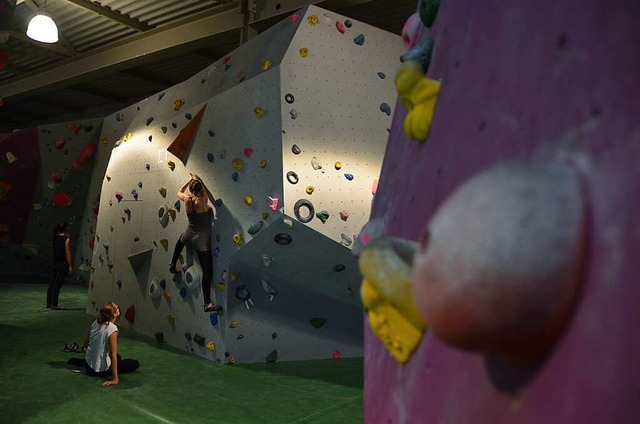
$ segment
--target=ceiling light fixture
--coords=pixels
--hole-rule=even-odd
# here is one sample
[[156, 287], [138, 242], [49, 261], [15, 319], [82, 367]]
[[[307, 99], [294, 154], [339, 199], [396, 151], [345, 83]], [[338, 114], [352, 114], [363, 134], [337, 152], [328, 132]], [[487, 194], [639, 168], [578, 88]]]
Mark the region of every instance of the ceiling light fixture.
[[56, 25], [52, 18], [52, 14], [44, 8], [38, 8], [36, 16], [32, 18], [28, 25], [26, 35], [30, 38], [37, 41], [45, 43], [56, 43], [58, 40], [58, 30]]

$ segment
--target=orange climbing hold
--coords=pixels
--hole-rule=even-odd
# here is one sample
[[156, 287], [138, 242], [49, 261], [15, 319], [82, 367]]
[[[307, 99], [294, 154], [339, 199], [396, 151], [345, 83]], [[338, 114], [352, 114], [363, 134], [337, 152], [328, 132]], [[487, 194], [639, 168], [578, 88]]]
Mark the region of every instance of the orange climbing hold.
[[198, 112], [180, 132], [175, 139], [167, 149], [171, 153], [184, 163], [185, 163], [188, 152], [203, 116], [205, 110], [208, 104], [205, 104]]

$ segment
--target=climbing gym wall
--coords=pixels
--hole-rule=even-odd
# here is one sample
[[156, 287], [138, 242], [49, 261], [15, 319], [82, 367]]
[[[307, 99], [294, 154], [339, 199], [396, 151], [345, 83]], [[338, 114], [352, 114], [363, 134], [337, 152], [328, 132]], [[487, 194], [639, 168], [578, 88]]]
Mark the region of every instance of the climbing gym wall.
[[38, 134], [34, 129], [8, 134], [0, 135], [0, 265], [3, 275], [16, 281], [17, 275], [25, 273], [34, 274], [46, 274], [46, 268], [38, 256], [39, 248], [23, 244], [29, 216], [32, 209], [32, 200], [37, 183], [40, 164], [40, 153], [38, 147]]
[[48, 263], [52, 261], [51, 240], [53, 229], [57, 222], [64, 221], [68, 222], [71, 241], [71, 254], [75, 255], [78, 239], [81, 229], [83, 214], [93, 167], [93, 159], [98, 148], [98, 137], [101, 130], [102, 118], [90, 120], [43, 125], [37, 128], [39, 149], [41, 161], [38, 180], [32, 202], [32, 207], [25, 237], [25, 242], [35, 246], [42, 258]]
[[[114, 145], [104, 175], [100, 177], [101, 191], [91, 267], [88, 312], [93, 314], [106, 300], [118, 301], [124, 313], [121, 325], [221, 363], [306, 359], [362, 355], [361, 305], [357, 295], [360, 277], [348, 247], [369, 213], [373, 185], [379, 170], [392, 116], [388, 106], [396, 96], [391, 79], [387, 78], [402, 51], [401, 38], [312, 6], [285, 19], [188, 80], [141, 102], [120, 115], [129, 125], [116, 124], [118, 114], [105, 120], [101, 140]], [[214, 301], [224, 307], [224, 313], [202, 313], [201, 268], [186, 249], [179, 262], [180, 273], [174, 276], [168, 272], [174, 244], [188, 225], [184, 205], [177, 201], [176, 193], [189, 179], [189, 173], [199, 174], [217, 199], [212, 239]], [[300, 199], [316, 201], [319, 209], [310, 224], [299, 222], [294, 205]], [[285, 174], [294, 169], [301, 185], [314, 185], [318, 192], [285, 188], [290, 183]], [[355, 130], [347, 127], [355, 108], [362, 119], [376, 123], [373, 129], [361, 123]], [[301, 158], [289, 159], [294, 141], [300, 147]], [[365, 150], [372, 152], [361, 161], [354, 156]], [[317, 167], [316, 159], [327, 163], [323, 169]], [[341, 172], [334, 164], [339, 161], [344, 164]], [[341, 69], [336, 78], [325, 77]], [[293, 119], [292, 106], [299, 114]]]
[[[640, 246], [637, 212], [640, 205], [640, 152], [638, 54], [640, 8], [636, 2], [622, 0], [502, 1], [426, 1], [418, 2], [422, 16], [409, 19], [404, 36], [415, 63], [399, 69], [397, 83], [402, 102], [397, 105], [370, 223], [362, 232], [374, 240], [358, 249], [367, 283], [364, 303], [371, 304], [365, 326], [365, 423], [570, 423], [639, 422], [639, 343], [635, 335], [640, 316], [637, 256]], [[385, 333], [390, 327], [403, 329]]]

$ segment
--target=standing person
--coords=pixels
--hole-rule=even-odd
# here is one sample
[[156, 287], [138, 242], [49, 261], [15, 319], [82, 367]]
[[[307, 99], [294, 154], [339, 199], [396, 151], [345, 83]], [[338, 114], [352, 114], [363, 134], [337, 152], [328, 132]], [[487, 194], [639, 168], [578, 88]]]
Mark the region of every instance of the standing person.
[[[190, 173], [191, 177], [177, 193], [177, 197], [184, 202], [188, 220], [188, 227], [176, 243], [169, 271], [174, 274], [179, 273], [175, 266], [184, 246], [190, 247], [196, 251], [202, 270], [202, 286], [204, 302], [203, 308], [205, 312], [215, 312], [221, 310], [220, 306], [214, 304], [211, 299], [211, 292], [213, 265], [211, 246], [211, 235], [212, 217], [215, 217], [215, 211], [212, 207], [215, 201], [214, 197], [201, 179], [195, 174]], [[184, 191], [189, 187], [189, 195]]]
[[87, 374], [91, 376], [107, 376], [111, 375], [111, 380], [105, 381], [102, 386], [119, 385], [119, 374], [133, 372], [139, 368], [139, 361], [132, 359], [123, 359], [118, 352], [118, 329], [115, 323], [116, 319], [120, 316], [120, 310], [118, 305], [113, 302], [108, 302], [103, 305], [97, 318], [91, 325], [90, 329], [85, 338], [83, 346], [86, 349], [84, 358], [71, 358], [67, 361], [67, 365], [84, 366]]
[[53, 310], [59, 310], [58, 302], [60, 289], [67, 275], [73, 272], [70, 249], [70, 240], [67, 233], [68, 227], [65, 221], [60, 221], [54, 227], [52, 240], [53, 244], [53, 269], [50, 283], [47, 290], [46, 307]]

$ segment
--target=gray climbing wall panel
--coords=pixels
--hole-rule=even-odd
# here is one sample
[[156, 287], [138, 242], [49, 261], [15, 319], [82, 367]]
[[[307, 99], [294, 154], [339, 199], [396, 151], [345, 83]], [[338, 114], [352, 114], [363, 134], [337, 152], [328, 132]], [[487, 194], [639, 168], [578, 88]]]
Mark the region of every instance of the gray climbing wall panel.
[[[364, 47], [352, 42], [356, 34], [339, 34], [334, 21], [345, 19], [311, 6], [276, 25], [186, 81], [106, 119], [102, 137], [113, 131], [111, 156], [103, 174], [94, 176], [94, 183], [102, 185], [87, 310], [93, 314], [105, 300], [118, 301], [124, 311], [135, 305], [135, 321], [121, 320], [121, 324], [149, 336], [162, 332], [164, 341], [221, 363], [234, 359], [245, 362], [262, 361], [276, 345], [280, 360], [330, 357], [335, 350], [348, 357], [362, 354], [361, 306], [356, 296], [361, 280], [348, 249], [339, 244], [342, 232], [352, 238], [368, 215], [371, 198], [371, 185], [380, 169], [390, 117], [379, 110], [379, 103], [365, 106], [378, 112], [365, 115], [377, 124], [366, 132], [347, 128], [354, 109], [363, 109], [362, 102], [395, 101], [391, 78], [381, 79], [376, 73], [392, 70], [401, 51], [401, 38], [353, 22], [352, 30], [368, 34]], [[262, 257], [251, 252], [273, 249], [273, 239], [260, 234], [281, 224], [287, 204], [295, 202], [300, 194], [283, 192], [286, 171], [292, 167], [284, 163], [290, 148], [289, 130], [307, 154], [317, 154], [325, 161], [342, 160], [356, 178], [352, 181], [332, 175], [315, 183], [320, 191], [312, 196], [333, 215], [325, 226], [314, 222], [308, 227], [293, 219], [294, 229], [304, 235], [305, 244], [276, 261], [268, 271], [263, 269]], [[191, 252], [182, 251], [181, 272], [175, 279], [168, 271], [174, 244], [188, 224], [183, 204], [176, 204], [176, 193], [193, 172], [201, 176], [218, 201], [212, 235], [214, 301], [226, 308], [222, 316], [202, 312], [201, 271]], [[233, 272], [261, 290], [263, 274], [283, 288], [277, 299], [249, 311], [235, 298], [236, 281], [230, 278]], [[312, 39], [317, 45], [306, 57], [312, 62], [324, 43], [338, 43], [333, 33], [349, 38], [355, 49], [345, 46], [340, 50], [323, 48], [325, 65], [301, 66], [290, 55]], [[167, 150], [185, 128], [195, 124], [202, 109], [202, 119], [195, 126], [191, 144], [181, 159]], [[289, 104], [283, 96], [295, 88], [301, 114], [298, 126], [290, 126]], [[353, 73], [335, 80], [325, 77], [350, 58], [360, 63]], [[128, 257], [147, 250], [150, 257], [142, 272], [135, 273]], [[241, 345], [229, 326], [234, 319], [251, 329]], [[316, 310], [317, 318], [328, 319], [321, 328], [314, 328], [308, 312]], [[308, 169], [297, 168], [301, 180], [311, 179], [314, 171], [309, 163]], [[340, 103], [342, 97], [353, 99], [325, 115], [315, 113]], [[309, 25], [306, 15], [324, 16], [317, 26]], [[345, 223], [337, 213], [348, 208], [352, 217]], [[323, 157], [322, 140], [323, 136], [332, 154]], [[349, 264], [342, 273], [331, 269], [336, 263]], [[363, 72], [373, 73], [367, 84], [360, 84]], [[312, 81], [309, 94], [304, 93], [304, 80]], [[271, 339], [273, 331], [286, 336]], [[313, 128], [323, 128], [322, 136], [314, 132]], [[363, 162], [352, 157], [363, 153]], [[323, 246], [320, 261], [317, 248]]]
[[[350, 250], [289, 217], [285, 215], [259, 232], [254, 239], [230, 258], [227, 309], [226, 321], [228, 325], [226, 341], [226, 349], [241, 362], [262, 362], [272, 349], [277, 349], [279, 360], [295, 360], [329, 358], [337, 351], [342, 357], [362, 356], [362, 326], [359, 318], [362, 314], [362, 306], [358, 296], [361, 279], [355, 258], [351, 254]], [[314, 318], [327, 321], [319, 328], [315, 328], [312, 324]], [[236, 328], [230, 328], [232, 322], [238, 323]], [[243, 300], [248, 292], [251, 300]]]

